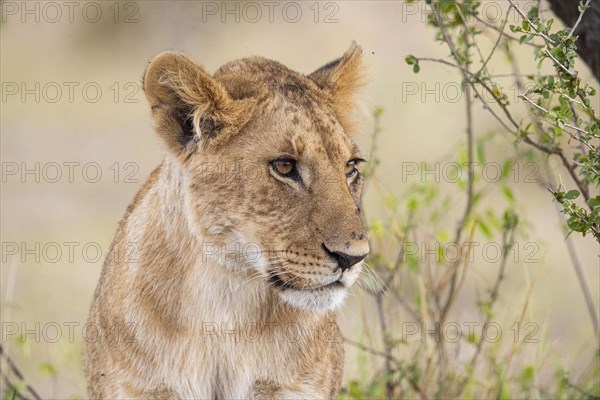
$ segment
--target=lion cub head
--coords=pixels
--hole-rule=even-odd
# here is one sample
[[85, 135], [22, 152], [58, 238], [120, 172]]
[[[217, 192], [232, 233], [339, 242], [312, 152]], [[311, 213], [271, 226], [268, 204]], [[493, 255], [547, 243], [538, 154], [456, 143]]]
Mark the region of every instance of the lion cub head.
[[172, 207], [186, 207], [188, 226], [202, 241], [204, 254], [219, 256], [220, 264], [249, 275], [246, 279], [263, 281], [286, 302], [300, 309], [327, 310], [340, 305], [348, 289], [356, 280], [369, 247], [359, 205], [363, 181], [359, 165], [363, 160], [351, 136], [352, 96], [362, 82], [360, 47], [353, 43], [350, 49], [340, 58], [307, 75], [294, 72], [278, 62], [256, 57], [239, 60], [224, 65], [213, 75], [185, 55], [173, 52], [160, 53], [148, 66], [144, 80], [144, 91], [151, 106], [156, 131], [168, 148], [171, 160], [180, 167], [186, 204]]

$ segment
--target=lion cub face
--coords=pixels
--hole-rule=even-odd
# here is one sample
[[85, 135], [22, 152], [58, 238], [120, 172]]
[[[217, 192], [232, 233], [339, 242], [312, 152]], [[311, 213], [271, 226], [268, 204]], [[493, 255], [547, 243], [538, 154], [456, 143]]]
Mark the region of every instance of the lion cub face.
[[363, 160], [350, 135], [351, 98], [360, 82], [360, 48], [353, 44], [343, 57], [306, 76], [297, 73], [276, 62], [260, 58], [249, 58], [226, 64], [212, 76], [185, 55], [174, 53], [162, 53], [151, 62], [145, 75], [144, 88], [152, 108], [156, 129], [181, 167], [192, 227], [202, 242], [204, 255], [212, 257], [227, 267], [248, 274], [248, 281], [263, 281], [286, 302], [298, 308], [324, 310], [340, 305], [348, 289], [359, 275], [362, 261], [369, 251], [365, 228], [361, 220], [359, 203], [363, 182], [360, 165]]

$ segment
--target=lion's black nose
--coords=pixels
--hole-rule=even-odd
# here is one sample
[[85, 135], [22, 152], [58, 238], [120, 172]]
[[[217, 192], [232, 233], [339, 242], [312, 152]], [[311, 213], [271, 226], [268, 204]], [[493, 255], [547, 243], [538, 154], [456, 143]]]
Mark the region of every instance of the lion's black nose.
[[344, 253], [336, 251], [332, 251], [327, 248], [324, 243], [322, 247], [327, 254], [335, 260], [338, 264], [339, 268], [341, 268], [342, 272], [348, 269], [354, 265], [361, 261], [365, 258], [367, 254], [360, 255], [356, 256], [357, 255], [351, 255]]

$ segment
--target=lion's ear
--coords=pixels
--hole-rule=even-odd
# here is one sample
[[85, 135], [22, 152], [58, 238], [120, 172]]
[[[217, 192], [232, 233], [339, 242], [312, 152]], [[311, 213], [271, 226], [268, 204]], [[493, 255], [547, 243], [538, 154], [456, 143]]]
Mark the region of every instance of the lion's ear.
[[224, 87], [218, 82], [201, 66], [182, 53], [172, 52], [163, 52], [156, 56], [150, 63], [145, 72], [143, 83], [145, 95], [151, 107], [156, 131], [170, 149], [176, 153], [193, 148], [201, 139], [221, 136], [238, 128], [241, 123], [242, 108], [240, 104], [231, 99]]
[[353, 41], [350, 47], [343, 56], [325, 65], [308, 75], [320, 88], [329, 93], [332, 99], [334, 110], [342, 126], [348, 131], [352, 131], [354, 127], [350, 117], [354, 106], [354, 96], [359, 89], [366, 83], [365, 72], [362, 63], [362, 49]]

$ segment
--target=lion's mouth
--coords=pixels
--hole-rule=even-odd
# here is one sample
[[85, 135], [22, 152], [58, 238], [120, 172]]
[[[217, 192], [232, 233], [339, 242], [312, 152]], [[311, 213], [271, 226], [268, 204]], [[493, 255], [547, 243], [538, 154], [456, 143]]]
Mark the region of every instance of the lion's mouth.
[[343, 288], [346, 286], [341, 282], [342, 275], [332, 282], [324, 284], [311, 285], [307, 286], [298, 286], [294, 285], [289, 282], [282, 279], [281, 276], [274, 272], [269, 272], [269, 281], [278, 289], [282, 290], [291, 289], [305, 291], [319, 291], [338, 288]]

